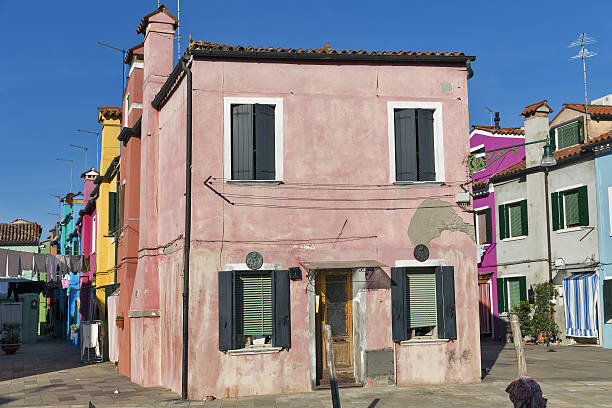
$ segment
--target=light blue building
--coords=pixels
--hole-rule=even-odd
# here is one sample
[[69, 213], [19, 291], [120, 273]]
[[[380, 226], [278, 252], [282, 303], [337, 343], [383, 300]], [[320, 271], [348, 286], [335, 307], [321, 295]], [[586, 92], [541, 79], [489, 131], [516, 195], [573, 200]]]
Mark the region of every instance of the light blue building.
[[600, 300], [602, 321], [601, 322], [603, 344], [604, 348], [612, 348], [612, 230], [611, 226], [612, 222], [612, 130], [594, 139], [592, 143], [588, 148], [593, 150], [595, 155], [596, 188], [597, 194], [599, 252], [600, 258], [599, 270]]

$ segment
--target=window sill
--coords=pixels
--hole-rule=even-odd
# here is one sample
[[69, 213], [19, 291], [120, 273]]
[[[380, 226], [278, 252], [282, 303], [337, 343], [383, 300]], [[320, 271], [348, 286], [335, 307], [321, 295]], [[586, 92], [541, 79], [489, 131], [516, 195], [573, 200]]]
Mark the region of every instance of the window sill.
[[270, 354], [279, 353], [283, 349], [280, 347], [261, 347], [257, 348], [254, 347], [250, 348], [245, 348], [233, 350], [229, 350], [228, 353], [230, 355], [251, 355], [266, 354]]
[[405, 340], [400, 342], [400, 345], [403, 346], [419, 345], [428, 344], [443, 344], [449, 342], [449, 339], [415, 339], [411, 340]]
[[257, 185], [278, 185], [283, 184], [285, 183], [281, 180], [226, 180], [227, 184], [236, 185], [254, 186]]
[[562, 229], [556, 230], [556, 233], [559, 234], [570, 232], [579, 231], [583, 230], [584, 228], [583, 226], [579, 226], [577, 227], [566, 228]]
[[441, 186], [445, 185], [445, 181], [395, 181], [391, 183], [394, 185], [401, 186]]
[[528, 236], [524, 235], [526, 236], [521, 236], [506, 238], [501, 241], [503, 242], [513, 241], [525, 239]]

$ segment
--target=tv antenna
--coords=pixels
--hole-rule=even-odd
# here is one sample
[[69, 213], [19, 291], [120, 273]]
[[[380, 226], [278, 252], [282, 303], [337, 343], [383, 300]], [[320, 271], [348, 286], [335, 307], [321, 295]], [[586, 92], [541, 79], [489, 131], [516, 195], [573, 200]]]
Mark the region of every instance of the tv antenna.
[[105, 47], [115, 50], [122, 53], [122, 61], [121, 59], [122, 67], [122, 89], [121, 94], [122, 96], [125, 90], [125, 63], [124, 63], [126, 51], [125, 49], [116, 47], [105, 43], [100, 41], [97, 41], [98, 44]]
[[489, 111], [490, 115], [490, 125], [493, 126], [493, 117], [494, 109], [490, 108], [491, 107], [484, 106], [484, 109], [488, 111]]
[[599, 54], [590, 51], [585, 48], [585, 45], [594, 43], [597, 41], [590, 37], [585, 33], [581, 33], [578, 38], [578, 39], [571, 43], [567, 48], [579, 46], [581, 50], [575, 55], [569, 59], [581, 59], [583, 64], [584, 89], [585, 99], [585, 106], [586, 140], [589, 140], [588, 111], [587, 85], [586, 64], [586, 59], [595, 56]]
[[175, 38], [177, 41], [177, 62], [180, 61], [181, 55], [181, 45], [180, 24], [180, 0], [177, 0], [177, 30]]

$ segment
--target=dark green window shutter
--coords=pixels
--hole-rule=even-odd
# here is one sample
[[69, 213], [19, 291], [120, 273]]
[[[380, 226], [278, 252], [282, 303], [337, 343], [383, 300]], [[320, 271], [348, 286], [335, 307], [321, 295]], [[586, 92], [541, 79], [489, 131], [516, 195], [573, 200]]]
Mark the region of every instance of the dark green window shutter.
[[492, 212], [490, 208], [486, 208], [488, 209], [485, 209], [486, 229], [486, 243], [491, 243], [493, 242], [492, 237]]
[[255, 159], [255, 180], [275, 180], [275, 107], [271, 105], [256, 104], [254, 107], [254, 117], [255, 139], [254, 143]]
[[527, 200], [524, 200], [520, 202], [521, 216], [521, 227], [522, 235], [528, 236], [528, 217]]
[[290, 283], [288, 270], [276, 270], [274, 273], [274, 289], [273, 293], [274, 303], [274, 322], [273, 347], [291, 348], [291, 324], [290, 301]]
[[520, 301], [527, 301], [527, 294], [526, 281], [526, 277], [519, 277], [518, 279], [519, 283], [520, 295]]
[[549, 138], [552, 149], [554, 152], [556, 149], [556, 143], [555, 136], [556, 134], [555, 129], [550, 129], [549, 132]]
[[498, 208], [498, 213], [499, 235], [499, 240], [503, 239], [508, 238], [508, 232], [506, 226], [506, 222], [507, 222], [506, 218], [505, 205], [499, 205]]
[[512, 203], [505, 206], [509, 224], [508, 229], [509, 233], [508, 234], [509, 237], [516, 237], [522, 235], [521, 210], [520, 202], [515, 202], [517, 203]]
[[235, 349], [236, 347], [234, 328], [234, 300], [233, 296], [234, 278], [234, 273], [231, 271], [219, 271], [218, 276], [218, 292], [219, 314], [219, 350], [224, 351]]
[[392, 307], [391, 306], [392, 318], [392, 335], [393, 341], [402, 341], [407, 339], [407, 324], [406, 326], [407, 316], [405, 306], [405, 298], [406, 276], [404, 268], [398, 267], [391, 267], [391, 277], [392, 281], [391, 285]]
[[562, 193], [564, 197], [565, 211], [565, 223], [567, 227], [574, 227], [580, 225], [580, 216], [579, 199], [579, 195], [578, 190], [573, 190]]
[[551, 206], [552, 210], [551, 213], [552, 219], [552, 230], [555, 231], [559, 229], [560, 229], [559, 218], [560, 214], [559, 209], [559, 193], [556, 193], [556, 192], [551, 194]]
[[396, 181], [414, 181], [418, 180], [417, 175], [417, 153], [416, 149], [417, 143], [415, 109], [398, 109], [394, 110], [395, 148]]
[[518, 278], [507, 278], [508, 293], [509, 307], [508, 305], [509, 310], [507, 311], [512, 311], [512, 309], [520, 304], [521, 297], [520, 292], [520, 283]]
[[447, 339], [457, 339], [457, 333], [455, 300], [454, 277], [454, 268], [451, 266], [441, 266], [436, 268], [435, 274], [436, 276], [436, 290], [437, 310], [438, 332], [438, 338]]
[[508, 312], [507, 311], [507, 300], [505, 279], [503, 278], [497, 278], [497, 286], [498, 308], [498, 313]]
[[242, 104], [240, 105], [232, 105], [231, 109], [232, 113], [232, 139], [231, 137], [232, 160], [231, 164], [232, 170], [232, 179], [237, 180], [253, 180], [255, 176], [254, 171], [254, 157], [253, 134], [253, 104]]
[[435, 181], [435, 162], [434, 139], [434, 134], [433, 111], [425, 109], [417, 109], [417, 137], [418, 159], [418, 177], [419, 181]]
[[108, 213], [108, 217], [109, 235], [115, 233], [116, 229], [117, 215], [117, 192], [109, 192]]
[[413, 272], [412, 268], [406, 277], [405, 305], [408, 304], [408, 329], [414, 328], [435, 326], [437, 324], [436, 289], [436, 275], [430, 271], [424, 272]]
[[580, 127], [579, 122], [573, 122], [573, 123], [557, 128], [558, 142], [558, 146], [557, 146], [559, 150], [567, 147], [575, 145], [579, 143], [579, 139]]
[[587, 186], [582, 186], [578, 188], [579, 220], [580, 218], [579, 224], [582, 226], [588, 226], [589, 224], [588, 196], [588, 191]]
[[237, 335], [258, 337], [260, 336], [273, 334], [272, 301], [272, 281], [270, 272], [247, 272], [243, 273], [236, 273], [234, 279], [235, 317], [235, 331]]

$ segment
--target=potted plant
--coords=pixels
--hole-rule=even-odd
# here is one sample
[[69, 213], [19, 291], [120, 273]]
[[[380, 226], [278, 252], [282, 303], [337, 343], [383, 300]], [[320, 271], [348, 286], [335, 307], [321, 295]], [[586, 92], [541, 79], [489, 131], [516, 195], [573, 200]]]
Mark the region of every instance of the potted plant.
[[20, 339], [19, 330], [22, 324], [16, 323], [5, 323], [3, 326], [3, 331], [5, 334], [1, 340], [0, 338], [0, 346], [6, 354], [15, 354], [20, 347], [21, 343]]
[[[531, 334], [531, 307], [528, 301], [520, 301], [520, 304], [516, 306], [512, 309], [512, 313], [516, 314], [518, 316], [521, 330], [521, 334], [525, 337], [529, 337]], [[529, 343], [529, 341], [526, 342]]]
[[117, 327], [118, 327], [121, 329], [125, 328], [124, 327], [124, 318], [122, 314], [118, 314], [120, 315], [117, 315], [115, 320], [116, 322]]
[[545, 343], [548, 345], [553, 338], [556, 339], [560, 333], [558, 326], [555, 321], [553, 313], [554, 307], [553, 300], [558, 296], [558, 292], [550, 281], [534, 285], [534, 310], [530, 325], [530, 330], [532, 337], [537, 338], [539, 343]]

